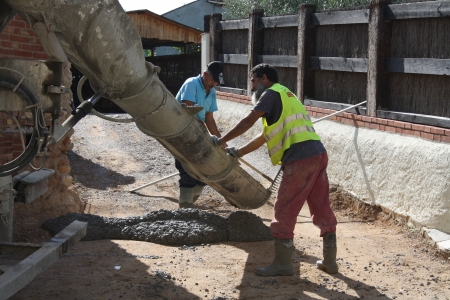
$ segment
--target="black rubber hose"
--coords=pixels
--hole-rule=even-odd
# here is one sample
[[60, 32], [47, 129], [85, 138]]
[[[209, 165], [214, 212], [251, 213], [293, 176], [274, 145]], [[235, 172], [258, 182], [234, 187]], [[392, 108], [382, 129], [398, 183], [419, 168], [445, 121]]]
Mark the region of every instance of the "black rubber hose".
[[[0, 177], [1, 177], [13, 174], [19, 171], [23, 168], [27, 166], [36, 155], [39, 149], [38, 138], [44, 135], [45, 127], [41, 128], [38, 126], [40, 128], [33, 127], [33, 132], [30, 140], [24, 151], [22, 152], [20, 156], [9, 162], [5, 164], [0, 165]], [[21, 98], [25, 100], [28, 106], [37, 104], [38, 101], [34, 94], [21, 84], [14, 92], [21, 96]], [[7, 88], [13, 90], [19, 83], [18, 81], [10, 78], [6, 78], [0, 77], [0, 88]], [[38, 124], [44, 124], [43, 114], [36, 114], [36, 110], [32, 108], [33, 119], [33, 123], [36, 124], [36, 119]]]

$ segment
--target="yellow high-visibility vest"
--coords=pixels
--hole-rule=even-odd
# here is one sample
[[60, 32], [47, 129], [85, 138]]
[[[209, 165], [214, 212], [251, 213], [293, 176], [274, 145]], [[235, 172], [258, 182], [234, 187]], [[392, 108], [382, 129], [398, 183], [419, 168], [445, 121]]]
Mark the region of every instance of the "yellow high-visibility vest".
[[269, 126], [267, 122], [266, 118], [262, 118], [264, 129], [264, 134], [270, 158], [273, 165], [280, 164], [284, 153], [293, 144], [310, 140], [316, 140], [320, 141], [320, 138], [314, 130], [312, 121], [303, 105], [293, 93], [287, 88], [277, 83], [270, 88], [270, 89], [280, 94], [283, 108], [279, 120], [275, 123]]

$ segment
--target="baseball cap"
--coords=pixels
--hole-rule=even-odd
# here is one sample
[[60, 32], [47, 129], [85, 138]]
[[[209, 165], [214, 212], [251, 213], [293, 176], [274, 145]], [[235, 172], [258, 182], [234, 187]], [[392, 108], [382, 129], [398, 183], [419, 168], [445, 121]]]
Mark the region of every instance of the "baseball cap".
[[220, 84], [222, 83], [221, 80], [223, 69], [223, 63], [220, 61], [213, 61], [207, 65], [207, 69], [211, 74], [213, 78], [214, 81]]

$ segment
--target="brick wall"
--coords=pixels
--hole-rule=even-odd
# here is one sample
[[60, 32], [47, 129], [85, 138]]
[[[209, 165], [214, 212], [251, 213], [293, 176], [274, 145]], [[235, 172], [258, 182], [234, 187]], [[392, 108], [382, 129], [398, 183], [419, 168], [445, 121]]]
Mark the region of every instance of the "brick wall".
[[[419, 137], [430, 140], [450, 143], [450, 129], [410, 123], [406, 122], [377, 118], [353, 114], [344, 112], [344, 113], [328, 118], [332, 120], [357, 127], [361, 127], [395, 133]], [[251, 105], [251, 98], [248, 96], [234, 94], [217, 91], [217, 98], [243, 103]], [[317, 107], [305, 106], [306, 109], [310, 115], [316, 118], [320, 118], [336, 112], [335, 110], [326, 109]]]
[[[69, 212], [82, 212], [85, 206], [77, 192], [73, 189], [70, 163], [66, 153], [74, 147], [70, 137], [74, 133], [73, 128], [62, 140], [55, 145], [49, 147], [48, 152], [45, 157], [42, 151], [38, 154], [31, 163], [36, 167], [43, 167], [55, 170], [55, 174], [49, 178], [48, 191], [42, 196], [31, 203], [14, 203], [14, 240], [19, 240], [22, 232], [35, 232], [45, 220], [56, 217]], [[20, 16], [16, 15], [0, 35], [0, 58], [11, 58], [37, 60], [46, 60], [47, 56], [35, 32]], [[23, 131], [31, 132], [33, 125], [34, 127], [32, 112], [10, 112], [8, 113], [0, 113], [0, 164], [4, 164], [19, 156], [23, 150], [21, 134], [26, 144], [31, 134], [19, 132], [17, 123], [19, 123]], [[70, 114], [70, 94], [61, 95], [61, 107], [60, 122], [62, 123]], [[71, 87], [70, 63], [63, 63], [63, 72], [62, 85]], [[51, 114], [44, 114], [45, 122], [48, 129], [51, 123]], [[33, 171], [29, 165], [21, 171]]]
[[7, 26], [0, 35], [0, 58], [8, 57], [13, 58], [23, 58], [39, 60], [47, 59], [47, 56], [41, 45], [39, 40], [34, 31], [17, 13], [14, 18], [9, 22]]
[[[14, 18], [9, 22], [7, 26], [0, 35], [0, 58], [14, 58], [38, 60], [43, 60], [48, 58], [42, 47], [39, 40], [34, 31], [17, 13]], [[12, 117], [4, 113], [0, 113], [0, 164], [3, 164], [19, 156], [23, 150], [21, 138], [16, 123]], [[33, 125], [33, 119], [31, 113], [11, 113], [21, 126]], [[27, 137], [25, 134], [21, 134], [26, 142]]]

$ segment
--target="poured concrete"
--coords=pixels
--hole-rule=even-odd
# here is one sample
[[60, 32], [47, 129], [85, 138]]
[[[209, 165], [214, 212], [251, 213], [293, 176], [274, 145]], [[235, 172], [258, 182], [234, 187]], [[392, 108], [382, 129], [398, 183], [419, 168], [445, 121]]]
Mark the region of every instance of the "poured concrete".
[[[409, 217], [411, 222], [431, 228], [450, 233], [450, 144], [430, 141], [425, 139], [363, 128], [357, 128], [332, 121], [324, 120], [314, 125], [328, 152], [329, 158], [328, 174], [331, 183], [338, 185], [364, 202], [384, 207], [395, 213]], [[220, 100], [216, 119], [220, 126], [227, 130], [233, 126], [251, 110], [250, 105], [224, 100]], [[257, 124], [246, 134], [247, 139], [255, 136], [260, 130], [262, 124]]]
[[263, 241], [272, 239], [270, 229], [262, 222], [261, 218], [249, 212], [239, 211], [232, 213], [227, 218], [200, 210], [194, 209], [166, 210], [162, 209], [140, 217], [122, 218], [107, 218], [95, 215], [71, 213], [47, 221], [41, 226], [52, 234], [76, 220], [88, 223], [87, 233], [83, 240], [91, 240], [112, 239], [146, 241], [166, 245], [195, 245], [228, 241], [243, 242]]

